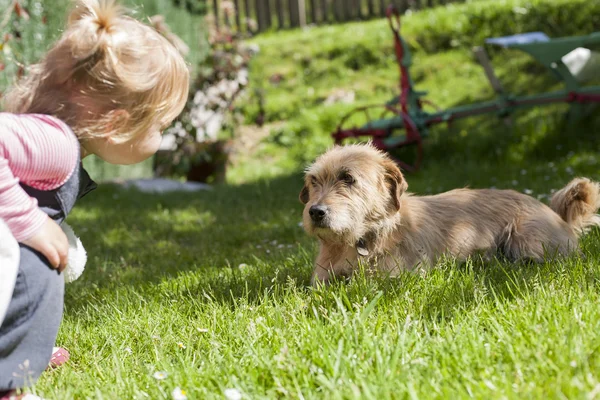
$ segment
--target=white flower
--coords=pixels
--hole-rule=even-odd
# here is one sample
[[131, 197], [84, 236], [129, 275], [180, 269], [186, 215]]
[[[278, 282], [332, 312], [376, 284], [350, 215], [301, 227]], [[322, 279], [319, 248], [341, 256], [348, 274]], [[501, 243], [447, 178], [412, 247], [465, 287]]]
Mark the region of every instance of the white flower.
[[248, 45], [248, 49], [251, 53], [255, 53], [253, 54], [259, 53], [260, 49], [259, 45], [255, 44], [250, 44]]
[[153, 377], [158, 380], [163, 380], [167, 378], [168, 376], [168, 374], [166, 372], [162, 371], [158, 371], [153, 374]]
[[513, 186], [519, 185], [517, 184], [520, 183], [516, 180], [514, 180], [511, 182]]
[[248, 84], [248, 70], [246, 69], [241, 69], [238, 73], [237, 79], [240, 84], [244, 86]]
[[182, 342], [178, 342], [177, 344], [179, 348], [184, 349], [186, 349], [186, 347]]
[[193, 101], [195, 105], [206, 104], [207, 100], [207, 96], [201, 91], [197, 91], [194, 96], [194, 100]]
[[242, 395], [240, 391], [237, 389], [233, 388], [229, 388], [224, 391], [224, 394], [227, 400], [240, 400], [242, 399]]
[[534, 192], [530, 189], [524, 189], [523, 192], [528, 195], [534, 194], [532, 193]]
[[172, 392], [171, 394], [173, 399], [176, 400], [187, 400], [186, 392], [179, 387], [176, 387]]
[[124, 351], [128, 353], [128, 354], [132, 354], [132, 349], [130, 347], [126, 347], [125, 349], [124, 347]]
[[197, 328], [197, 331], [201, 333], [205, 333], [208, 332], [208, 329], [204, 328]]

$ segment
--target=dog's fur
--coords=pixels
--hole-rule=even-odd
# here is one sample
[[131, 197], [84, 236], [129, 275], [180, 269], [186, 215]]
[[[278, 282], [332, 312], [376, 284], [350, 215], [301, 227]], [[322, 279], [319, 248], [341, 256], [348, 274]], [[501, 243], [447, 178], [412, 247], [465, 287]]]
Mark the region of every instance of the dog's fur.
[[[552, 197], [549, 207], [527, 195], [511, 190], [484, 189], [480, 190], [459, 189], [432, 196], [415, 196], [406, 192], [407, 184], [397, 165], [386, 155], [370, 145], [352, 145], [343, 147], [335, 147], [319, 157], [306, 171], [305, 184], [299, 196], [305, 207], [303, 214], [303, 226], [307, 233], [320, 239], [320, 249], [312, 279], [314, 284], [327, 281], [334, 276], [349, 276], [357, 267], [360, 258], [373, 268], [393, 274], [401, 269], [433, 266], [442, 255], [450, 255], [460, 260], [476, 253], [489, 259], [499, 253], [512, 260], [542, 261], [546, 255], [563, 256], [578, 250], [578, 239], [589, 227], [600, 225], [600, 216], [595, 213], [600, 205], [600, 185], [585, 178], [574, 179]], [[310, 215], [312, 205], [325, 210], [325, 215], [320, 223], [313, 220]]]

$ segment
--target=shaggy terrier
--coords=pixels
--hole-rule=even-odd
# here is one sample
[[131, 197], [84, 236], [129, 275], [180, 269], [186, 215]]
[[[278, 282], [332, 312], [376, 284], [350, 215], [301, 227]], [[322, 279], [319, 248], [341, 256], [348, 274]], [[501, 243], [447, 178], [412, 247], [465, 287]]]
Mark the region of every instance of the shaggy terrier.
[[487, 259], [499, 253], [511, 260], [543, 261], [545, 254], [564, 256], [578, 250], [578, 239], [589, 228], [600, 224], [600, 216], [595, 213], [600, 205], [600, 185], [585, 178], [576, 178], [553, 196], [548, 206], [529, 196], [512, 190], [483, 189], [479, 190], [458, 189], [432, 196], [416, 196], [406, 192], [407, 184], [397, 165], [384, 153], [369, 145], [351, 145], [342, 147], [335, 147], [319, 157], [306, 171], [304, 186], [299, 197], [304, 204], [303, 225], [307, 233], [318, 238], [321, 245], [312, 279], [313, 285], [321, 282], [325, 283], [334, 276], [350, 276], [362, 259], [371, 269], [387, 272], [392, 275], [402, 269], [426, 268], [435, 265], [440, 256], [447, 255], [462, 260], [474, 254], [480, 254]]

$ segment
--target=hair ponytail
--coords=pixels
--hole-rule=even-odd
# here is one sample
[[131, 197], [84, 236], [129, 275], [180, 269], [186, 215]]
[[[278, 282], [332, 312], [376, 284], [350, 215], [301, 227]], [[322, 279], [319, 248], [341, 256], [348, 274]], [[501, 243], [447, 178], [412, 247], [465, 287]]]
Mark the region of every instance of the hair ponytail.
[[110, 45], [110, 36], [119, 18], [123, 17], [123, 8], [116, 4], [114, 0], [80, 0], [75, 6], [68, 18], [68, 30], [71, 34], [69, 40], [72, 54], [75, 59], [80, 60], [84, 60], [92, 57], [99, 52], [106, 52]]

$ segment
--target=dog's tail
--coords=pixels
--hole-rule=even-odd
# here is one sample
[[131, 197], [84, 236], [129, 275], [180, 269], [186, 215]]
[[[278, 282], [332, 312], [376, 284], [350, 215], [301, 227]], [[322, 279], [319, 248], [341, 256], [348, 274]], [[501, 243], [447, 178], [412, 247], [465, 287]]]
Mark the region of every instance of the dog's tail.
[[550, 201], [550, 207], [554, 211], [575, 230], [580, 234], [584, 233], [593, 226], [600, 226], [600, 216], [596, 212], [600, 206], [600, 184], [587, 178], [575, 178], [562, 189], [556, 192], [552, 197]]

